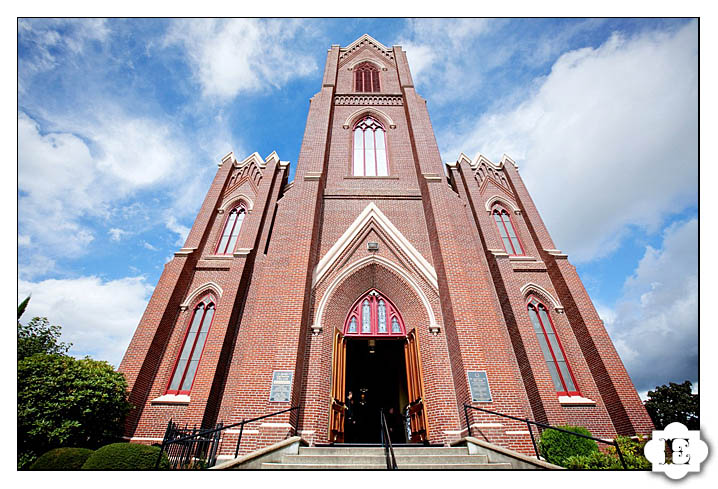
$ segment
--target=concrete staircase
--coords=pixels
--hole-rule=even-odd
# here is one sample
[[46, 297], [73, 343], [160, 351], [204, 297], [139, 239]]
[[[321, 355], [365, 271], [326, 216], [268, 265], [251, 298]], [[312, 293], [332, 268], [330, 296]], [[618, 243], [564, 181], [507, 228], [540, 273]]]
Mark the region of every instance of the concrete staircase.
[[[337, 446], [335, 447], [299, 447], [297, 454], [283, 454], [280, 459], [274, 461], [261, 463], [261, 469], [279, 470], [283, 469], [296, 470], [309, 470], [354, 469], [383, 470], [387, 469], [384, 449], [380, 447]], [[511, 469], [511, 463], [490, 463], [487, 455], [470, 455], [467, 447], [443, 447], [401, 446], [394, 449], [398, 470], [432, 470], [443, 469], [454, 470], [463, 469], [472, 470], [487, 469], [491, 470], [500, 469]]]
[[[306, 442], [298, 436], [294, 436], [237, 458], [225, 455], [218, 457], [220, 462], [209, 470], [312, 470], [351, 469], [386, 470], [386, 461], [384, 449], [378, 446], [355, 446], [347, 445], [306, 447]], [[452, 447], [424, 446], [398, 446], [394, 448], [398, 470], [461, 470], [490, 470], [503, 469], [534, 470], [538, 469], [561, 470], [562, 468], [509, 449], [472, 437], [467, 437], [455, 442]]]

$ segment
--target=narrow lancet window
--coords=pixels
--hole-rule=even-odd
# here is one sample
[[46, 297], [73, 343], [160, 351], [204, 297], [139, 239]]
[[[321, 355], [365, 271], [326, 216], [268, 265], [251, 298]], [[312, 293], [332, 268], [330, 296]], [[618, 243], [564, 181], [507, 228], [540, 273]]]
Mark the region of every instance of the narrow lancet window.
[[517, 236], [511, 219], [507, 211], [503, 209], [494, 209], [493, 215], [503, 243], [505, 251], [511, 255], [523, 255], [523, 251]]
[[555, 388], [559, 395], [578, 394], [574, 380], [559, 340], [548, 312], [545, 306], [536, 299], [532, 299], [528, 305], [528, 312], [536, 335]]
[[236, 245], [241, 228], [246, 212], [244, 206], [240, 205], [231, 210], [225, 224], [220, 241], [218, 245], [216, 253], [221, 255], [228, 254], [232, 254]]
[[194, 380], [207, 336], [214, 314], [215, 308], [214, 303], [207, 299], [195, 307], [188, 331], [185, 338], [184, 343], [175, 367], [167, 392], [171, 394], [189, 394]]
[[371, 117], [367, 116], [355, 125], [354, 132], [353, 169], [354, 176], [388, 176], [388, 169], [386, 145], [386, 134], [382, 125], [377, 121]]
[[371, 316], [369, 300], [365, 298], [362, 308], [362, 333], [371, 333]]
[[380, 92], [379, 77], [379, 71], [376, 66], [368, 62], [364, 62], [354, 68], [355, 78], [355, 90], [358, 92]]
[[384, 301], [380, 299], [378, 303], [378, 333], [387, 333], [386, 322], [386, 307]]

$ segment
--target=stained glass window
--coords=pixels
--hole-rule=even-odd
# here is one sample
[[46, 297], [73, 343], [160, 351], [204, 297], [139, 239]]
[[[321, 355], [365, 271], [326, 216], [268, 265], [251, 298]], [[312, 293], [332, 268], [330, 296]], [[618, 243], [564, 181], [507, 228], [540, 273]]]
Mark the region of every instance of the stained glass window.
[[386, 307], [384, 301], [380, 299], [378, 302], [378, 333], [387, 333], [386, 322]]

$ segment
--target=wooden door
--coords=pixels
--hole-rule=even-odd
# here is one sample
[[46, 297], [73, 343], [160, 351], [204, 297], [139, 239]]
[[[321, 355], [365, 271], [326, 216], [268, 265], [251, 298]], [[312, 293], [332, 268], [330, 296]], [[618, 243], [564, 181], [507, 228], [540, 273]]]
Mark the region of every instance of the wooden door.
[[421, 365], [418, 341], [416, 330], [412, 330], [407, 336], [405, 347], [405, 357], [407, 377], [408, 396], [410, 401], [408, 414], [409, 416], [411, 435], [410, 442], [419, 442], [426, 441], [428, 437], [425, 408], [424, 403], [424, 390], [423, 381], [421, 373]]
[[346, 340], [341, 332], [335, 329], [333, 349], [332, 371], [331, 400], [331, 404], [329, 428], [329, 442], [343, 442], [344, 438], [345, 412], [346, 412], [345, 397], [346, 365]]

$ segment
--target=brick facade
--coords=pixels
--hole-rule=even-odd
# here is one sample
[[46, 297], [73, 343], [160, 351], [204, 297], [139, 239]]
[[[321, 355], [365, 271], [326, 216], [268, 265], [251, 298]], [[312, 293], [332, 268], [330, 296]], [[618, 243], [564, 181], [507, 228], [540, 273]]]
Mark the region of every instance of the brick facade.
[[[376, 288], [400, 310], [407, 329], [417, 331], [429, 442], [443, 444], [467, 435], [463, 405], [472, 401], [466, 371], [486, 371], [493, 401], [474, 405], [499, 412], [549, 423], [583, 425], [600, 437], [651, 432], [653, 426], [573, 266], [554, 244], [512, 160], [506, 156], [498, 165], [479, 155], [474, 161], [461, 154], [457, 162], [443, 165], [425, 102], [415, 91], [405, 53], [399, 46], [388, 48], [366, 35], [345, 48], [335, 45], [329, 48], [321, 90], [312, 98], [294, 182], [288, 183], [288, 165], [274, 153], [263, 160], [257, 153], [239, 161], [231, 154], [223, 159], [186, 242], [166, 266], [120, 367], [129, 382], [134, 410], [127, 420], [126, 437], [143, 444], [161, 441], [168, 419], [191, 425], [229, 424], [301, 404], [301, 411], [269, 418], [245, 428], [241, 452], [246, 453], [286, 437], [297, 422], [299, 434], [312, 443], [328, 442], [334, 329], [341, 329], [351, 305], [368, 290]], [[195, 304], [209, 292], [216, 298], [216, 313], [205, 343], [189, 395], [165, 395]], [[530, 296], [547, 306], [580, 395], [559, 397], [526, 309]], [[352, 174], [353, 123], [369, 114], [386, 128], [388, 177], [357, 177]], [[531, 454], [532, 446], [525, 425], [474, 412], [469, 417], [473, 435]], [[248, 210], [232, 255], [215, 254], [228, 212], [239, 202]], [[524, 254], [515, 257], [506, 252], [491, 211], [494, 204], [509, 212]], [[379, 69], [380, 93], [355, 93], [353, 67], [367, 60]], [[290, 403], [269, 402], [272, 375], [275, 370], [293, 371]], [[233, 453], [237, 432], [224, 433], [221, 454]], [[366, 249], [369, 241], [380, 244], [377, 252]]]

